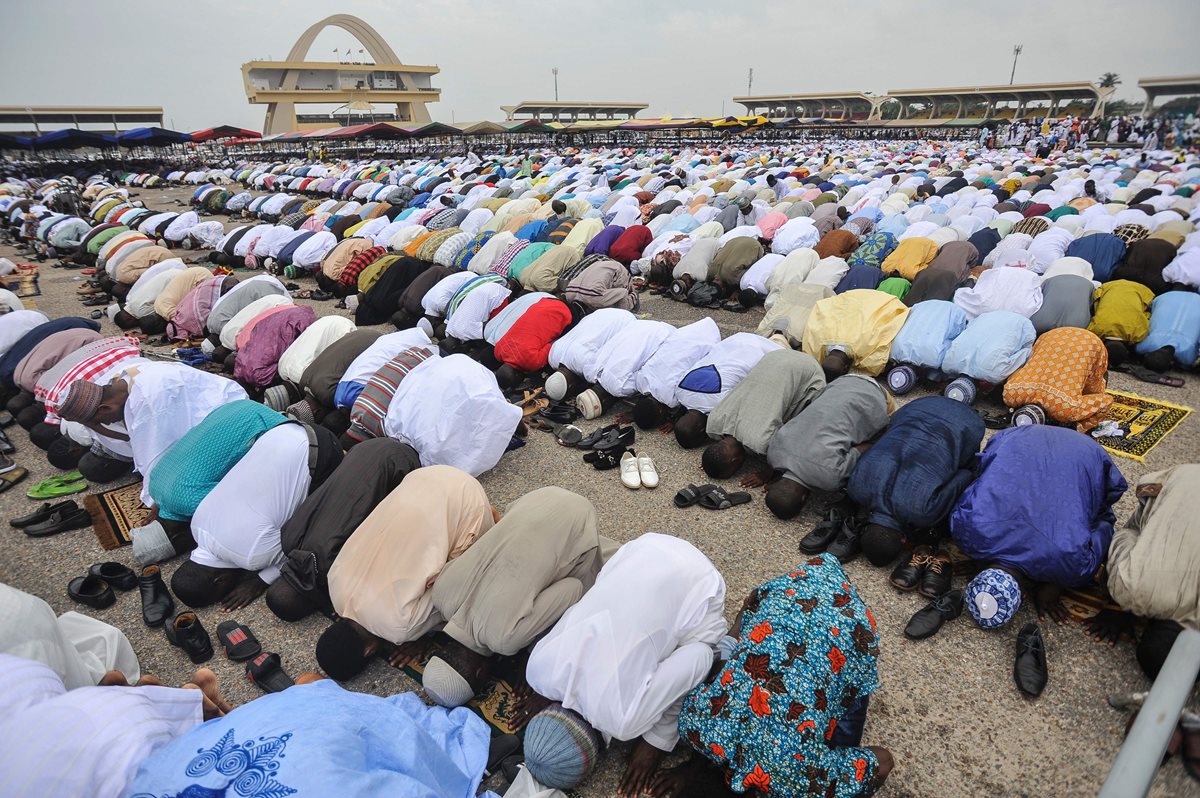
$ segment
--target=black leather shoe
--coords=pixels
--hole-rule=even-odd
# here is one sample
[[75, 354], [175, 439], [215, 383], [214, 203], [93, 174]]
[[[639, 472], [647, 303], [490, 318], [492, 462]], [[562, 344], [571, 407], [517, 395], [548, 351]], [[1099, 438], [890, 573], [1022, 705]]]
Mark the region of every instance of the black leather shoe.
[[171, 644], [180, 648], [187, 654], [193, 664], [199, 664], [207, 661], [213, 657], [214, 651], [209, 635], [194, 612], [184, 611], [176, 615], [172, 623], [166, 625], [165, 629], [166, 637]]
[[73, 578], [68, 585], [68, 594], [73, 600], [95, 609], [104, 609], [115, 603], [115, 595], [108, 583], [97, 577], [89, 575]]
[[938, 631], [946, 621], [955, 619], [962, 613], [964, 605], [963, 599], [964, 593], [962, 589], [951, 591], [932, 601], [925, 607], [915, 613], [905, 627], [904, 634], [911, 639], [918, 640], [930, 637]]
[[950, 590], [952, 582], [952, 568], [950, 559], [947, 554], [939, 552], [932, 555], [929, 559], [920, 583], [919, 594], [928, 598], [935, 598], [942, 595]]
[[161, 572], [158, 566], [151, 565], [144, 568], [138, 582], [142, 600], [144, 622], [149, 626], [153, 627], [162, 625], [174, 611], [174, 602], [162, 578]]
[[92, 526], [90, 514], [80, 507], [74, 510], [56, 511], [43, 521], [24, 528], [24, 533], [31, 537], [47, 537], [67, 531]]
[[101, 578], [115, 588], [127, 591], [137, 587], [138, 583], [137, 577], [131, 569], [119, 563], [112, 561], [93, 564], [89, 569], [89, 574]]
[[890, 581], [897, 589], [908, 592], [916, 589], [921, 582], [933, 552], [929, 546], [917, 546], [913, 551], [909, 560], [899, 563], [891, 574]]
[[15, 448], [5, 432], [0, 431], [0, 452], [7, 455], [15, 452]]
[[811, 532], [801, 539], [799, 546], [800, 551], [805, 554], [814, 555], [825, 551], [839, 534], [845, 522], [827, 519], [818, 523]]
[[76, 502], [69, 499], [53, 504], [45, 503], [39, 508], [28, 514], [10, 520], [10, 526], [17, 528], [22, 528], [45, 521], [55, 512], [79, 509]]
[[1036, 699], [1043, 691], [1048, 681], [1048, 673], [1044, 642], [1038, 624], [1030, 623], [1021, 629], [1017, 637], [1016, 654], [1014, 665], [1014, 679], [1021, 692]]
[[859, 530], [849, 521], [842, 524], [841, 530], [825, 552], [834, 557], [842, 564], [846, 564], [854, 560], [859, 554], [861, 550], [861, 540]]

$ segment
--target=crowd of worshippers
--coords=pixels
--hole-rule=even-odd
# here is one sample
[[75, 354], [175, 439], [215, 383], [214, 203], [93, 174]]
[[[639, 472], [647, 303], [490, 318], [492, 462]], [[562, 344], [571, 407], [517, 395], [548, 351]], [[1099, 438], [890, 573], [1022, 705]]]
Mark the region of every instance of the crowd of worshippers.
[[[585, 781], [610, 741], [636, 741], [620, 788], [624, 794], [870, 794], [895, 764], [886, 748], [861, 744], [869, 695], [878, 687], [876, 624], [841, 565], [860, 555], [930, 601], [904, 630], [920, 640], [965, 611], [987, 630], [1008, 624], [1026, 596], [1056, 621], [1066, 617], [1060, 593], [1100, 580], [1125, 613], [1103, 613], [1088, 624], [1092, 635], [1115, 642], [1138, 615], [1148, 620], [1135, 654], [1153, 677], [1181, 629], [1199, 620], [1194, 537], [1198, 465], [1179, 465], [1141, 478], [1138, 513], [1120, 527], [1111, 508], [1129, 487], [1092, 433], [1107, 421], [1106, 372], [1119, 362], [1141, 358], [1144, 378], [1195, 365], [1200, 334], [1194, 161], [1171, 156], [1141, 172], [1122, 159], [999, 164], [899, 148], [880, 159], [748, 153], [602, 154], [412, 165], [365, 191], [389, 190], [362, 218], [331, 236], [313, 272], [356, 313], [316, 318], [273, 273], [241, 278], [167, 258], [146, 266], [116, 298], [112, 319], [185, 343], [167, 363], [133, 336], [103, 335], [96, 319], [47, 317], [0, 293], [0, 381], [10, 409], [54, 465], [106, 483], [136, 471], [154, 520], [132, 531], [133, 553], [151, 587], [146, 623], [174, 629], [172, 595], [188, 607], [242, 608], [259, 597], [285, 622], [323, 613], [337, 618], [318, 639], [315, 660], [330, 679], [351, 684], [375, 656], [403, 665], [437, 636], [422, 686], [437, 705], [459, 708], [487, 687], [498, 657], [518, 658], [524, 675], [517, 714], [528, 772], [545, 786], [568, 790]], [[639, 428], [671, 430], [708, 476], [764, 487], [767, 510], [791, 520], [819, 495], [846, 494], [800, 542], [802, 562], [750, 591], [731, 627], [724, 618], [725, 581], [703, 553], [684, 540], [651, 531], [617, 547], [590, 501], [556, 486], [534, 490], [499, 513], [476, 478], [521, 444], [523, 411], [508, 394], [531, 386], [593, 420], [623, 401]], [[210, 766], [239, 741], [269, 737], [312, 756], [285, 760], [268, 775], [286, 788], [362, 777], [339, 765], [345, 750], [402, 780], [436, 779], [439, 794], [473, 794], [488, 760], [487, 730], [467, 712], [440, 714], [415, 701], [358, 696], [322, 679], [228, 712], [204, 673], [190, 692], [143, 684], [141, 703], [181, 706], [169, 733], [132, 741], [118, 794], [224, 787], [240, 776]], [[703, 307], [766, 308], [757, 330], [724, 336], [711, 316], [679, 328], [634, 314], [640, 288], [687, 299], [706, 285]], [[45, 724], [7, 752], [38, 780], [82, 776], [29, 767], [81, 742]], [[1036, 697], [1050, 677], [1041, 633], [1034, 623], [1021, 631], [1014, 671], [1018, 689]], [[326, 718], [376, 715], [403, 729], [392, 738], [317, 739]], [[217, 239], [216, 260], [236, 257], [241, 240], [318, 219], [319, 201], [292, 223], [237, 227]], [[991, 391], [1013, 411], [1013, 426], [990, 437], [971, 402]], [[963, 589], [954, 590], [948, 541], [985, 568]], [[674, 500], [683, 507], [717, 494], [716, 508], [742, 501], [717, 486], [688, 484]], [[74, 691], [64, 682], [43, 697], [68, 708], [109, 697]], [[53, 211], [9, 198], [0, 201], [12, 225]], [[248, 187], [303, 178], [283, 168], [238, 175]], [[2, 723], [55, 715], [40, 699]], [[946, 393], [895, 403], [922, 379]], [[429, 749], [431, 765], [396, 756], [396, 745]], [[166, 588], [154, 564], [186, 555]], [[0, 665], [44, 685], [47, 675], [17, 661]], [[96, 179], [93, 203], [129, 199]], [[680, 744], [693, 755], [677, 768], [659, 766]], [[95, 251], [97, 272], [119, 255], [119, 246]], [[73, 637], [60, 618], [41, 627]], [[204, 713], [231, 721], [195, 727]], [[552, 224], [558, 242], [535, 238]]]
[[1193, 147], [1200, 138], [1200, 118], [1191, 113], [1184, 115], [1160, 115], [1150, 118], [1138, 115], [1103, 118], [1089, 118], [1069, 115], [1059, 119], [1023, 120], [1001, 124], [994, 130], [989, 127], [981, 128], [979, 139], [981, 145], [990, 141], [992, 146], [1018, 147], [1049, 152], [1071, 149], [1101, 141], [1111, 145], [1122, 145], [1151, 150]]

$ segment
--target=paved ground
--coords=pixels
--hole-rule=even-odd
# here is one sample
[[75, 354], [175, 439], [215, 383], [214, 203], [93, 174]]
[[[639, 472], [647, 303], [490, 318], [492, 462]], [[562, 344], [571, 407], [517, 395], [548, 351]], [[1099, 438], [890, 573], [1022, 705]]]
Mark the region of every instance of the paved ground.
[[[1105, 704], [1108, 693], [1148, 689], [1126, 640], [1113, 649], [1092, 643], [1077, 624], [1044, 627], [1050, 668], [1050, 685], [1037, 702], [1023, 698], [1012, 683], [1011, 668], [1017, 630], [1036, 616], [1024, 606], [1012, 624], [996, 632], [983, 632], [964, 615], [930, 640], [912, 643], [901, 634], [906, 621], [925, 601], [893, 590], [884, 573], [859, 560], [847, 566], [851, 577], [879, 622], [881, 688], [872, 698], [864, 743], [890, 747], [898, 764], [883, 794], [894, 797], [1095, 795], [1120, 745], [1125, 717]], [[799, 560], [797, 542], [816, 522], [826, 503], [819, 496], [799, 519], [782, 523], [769, 514], [757, 493], [752, 504], [723, 512], [675, 509], [670, 498], [678, 487], [705, 479], [697, 452], [682, 451], [671, 436], [640, 433], [634, 447], [655, 457], [662, 480], [660, 489], [631, 491], [621, 485], [615, 471], [598, 472], [544, 434], [532, 431], [528, 445], [508, 455], [481, 480], [494, 504], [502, 509], [529, 490], [553, 483], [587, 496], [599, 509], [603, 534], [624, 542], [648, 531], [662, 531], [691, 541], [709, 556], [727, 580], [729, 618], [749, 589], [789, 569]], [[130, 548], [104, 554], [89, 528], [38, 541], [9, 529], [0, 545], [0, 580], [40, 596], [60, 612], [81, 609], [66, 596], [66, 583], [94, 562], [110, 558], [134, 566]], [[183, 654], [166, 643], [163, 633], [143, 626], [137, 592], [119, 596], [116, 606], [92, 614], [126, 631], [145, 669], [169, 683], [183, 683], [195, 669]], [[291, 675], [315, 668], [314, 643], [327, 622], [318, 616], [292, 626], [278, 621], [260, 600], [236, 616], [253, 628], [267, 650], [279, 652]], [[1146, 464], [1115, 458], [1130, 483], [1143, 473], [1196, 458], [1200, 448], [1200, 419], [1193, 415], [1151, 454]], [[78, 273], [49, 267], [42, 266], [42, 295], [30, 303], [53, 317], [81, 312], [74, 296]], [[1116, 373], [1113, 387], [1200, 408], [1200, 381], [1193, 373], [1182, 390], [1146, 385]], [[405, 677], [379, 661], [347, 687], [384, 695], [416, 687]], [[234, 704], [254, 699], [259, 691], [244, 680], [241, 668], [218, 654], [210, 663]], [[613, 796], [628, 747], [618, 744], [580, 795]], [[1200, 795], [1200, 788], [1174, 761], [1161, 769], [1151, 794], [1159, 796]], [[31, 471], [28, 486], [56, 473], [18, 427], [11, 429], [19, 463]], [[699, 310], [649, 296], [642, 310], [651, 317], [682, 325], [701, 317]], [[35, 503], [15, 489], [0, 496], [0, 518], [26, 513]], [[168, 209], [192, 190], [174, 189], [140, 192], [148, 207]], [[755, 327], [761, 315], [717, 313], [724, 334]], [[223, 618], [219, 609], [199, 612], [210, 633]], [[1128, 494], [1116, 510], [1125, 519], [1135, 503]], [[320, 314], [338, 313], [330, 303], [314, 303]], [[1026, 485], [1015, 489], [1054, 490], [1054, 485]], [[0, 247], [0, 255], [14, 257], [11, 250]], [[105, 332], [116, 330], [106, 319]]]

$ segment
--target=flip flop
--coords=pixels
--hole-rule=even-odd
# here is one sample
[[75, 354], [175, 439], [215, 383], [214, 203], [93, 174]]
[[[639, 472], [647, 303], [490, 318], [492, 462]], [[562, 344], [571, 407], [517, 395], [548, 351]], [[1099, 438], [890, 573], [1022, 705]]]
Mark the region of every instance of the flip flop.
[[89, 484], [77, 470], [66, 474], [44, 480], [28, 490], [26, 495], [33, 499], [44, 499], [55, 498], [81, 492], [87, 489]]
[[722, 488], [718, 487], [702, 496], [698, 502], [700, 506], [710, 510], [722, 510], [751, 502], [751, 495], [747, 492], [740, 492], [726, 493]]
[[220, 623], [216, 628], [216, 634], [228, 658], [234, 661], [242, 661], [255, 657], [261, 653], [261, 645], [251, 630], [233, 619]]
[[25, 468], [17, 467], [6, 472], [0, 473], [0, 494], [6, 491], [10, 488], [24, 480], [28, 476], [28, 472]]
[[713, 491], [718, 489], [716, 485], [708, 484], [698, 486], [689, 483], [686, 487], [678, 491], [672, 500], [677, 508], [688, 508], [693, 506], [699, 502], [704, 496]]
[[293, 679], [282, 669], [280, 656], [275, 653], [263, 652], [246, 664], [246, 677], [266, 693], [278, 693], [294, 685]]

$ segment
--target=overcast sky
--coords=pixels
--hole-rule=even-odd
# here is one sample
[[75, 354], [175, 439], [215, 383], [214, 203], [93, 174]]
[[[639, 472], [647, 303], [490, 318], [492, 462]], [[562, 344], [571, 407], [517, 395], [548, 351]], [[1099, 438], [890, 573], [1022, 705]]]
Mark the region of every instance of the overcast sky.
[[[5, 65], [0, 72], [0, 105], [162, 105], [167, 126], [189, 131], [218, 123], [261, 129], [265, 107], [246, 103], [239, 65], [255, 58], [283, 59], [298, 36], [311, 24], [333, 13], [356, 14], [381, 33], [404, 62], [440, 66], [434, 85], [442, 89], [441, 102], [431, 106], [434, 119], [447, 122], [502, 118], [500, 104], [553, 98], [552, 67], [558, 66], [561, 99], [648, 102], [652, 108], [641, 116], [709, 116], [745, 112], [729, 98], [746, 93], [748, 68], [754, 67], [754, 94], [830, 91], [873, 91], [1008, 83], [1013, 44], [1025, 45], [1016, 72], [1017, 83], [1095, 80], [1106, 70], [1122, 75], [1117, 97], [1142, 100], [1137, 78], [1200, 73], [1200, 50], [1194, 43], [1200, 24], [1200, 0], [1009, 0], [1003, 4], [978, 0], [865, 0], [817, 3], [806, 0], [731, 3], [703, 0], [667, 4], [653, 0], [606, 0], [602, 2], [351, 0], [336, 2], [309, 0], [175, 0], [151, 2], [75, 0], [1, 1]], [[340, 29], [328, 29], [317, 38], [309, 57], [329, 61], [334, 48], [359, 50], [358, 42]]]

